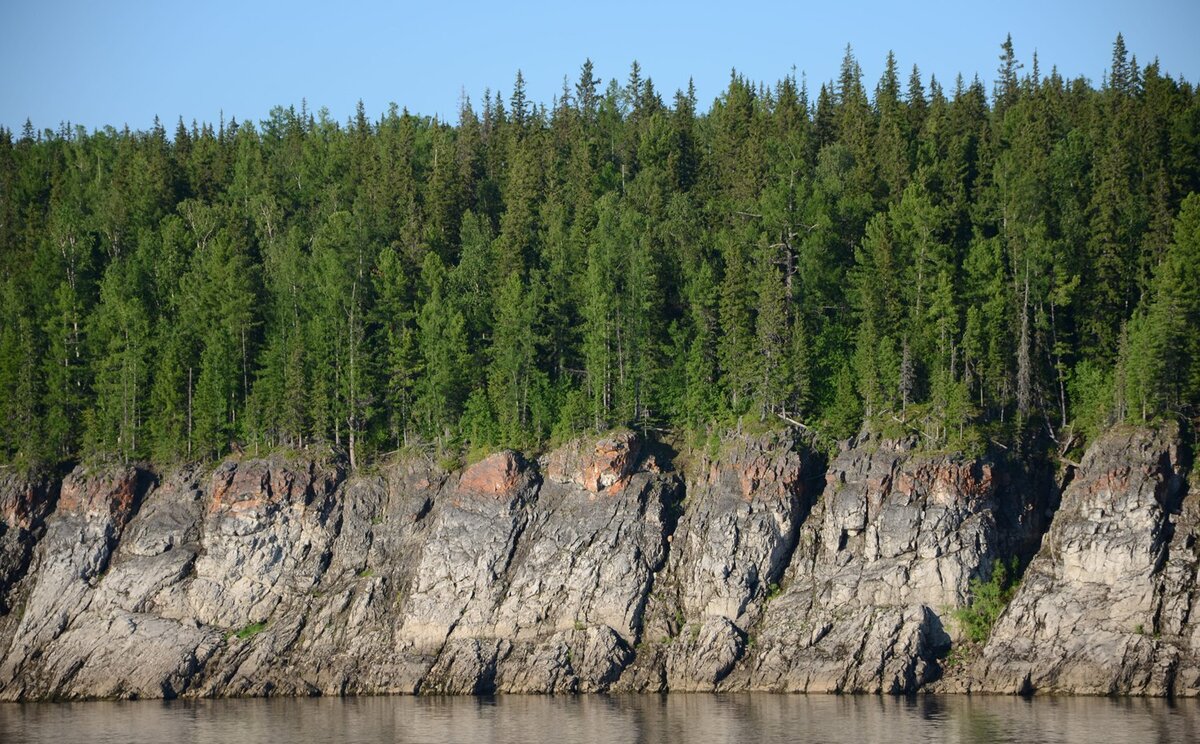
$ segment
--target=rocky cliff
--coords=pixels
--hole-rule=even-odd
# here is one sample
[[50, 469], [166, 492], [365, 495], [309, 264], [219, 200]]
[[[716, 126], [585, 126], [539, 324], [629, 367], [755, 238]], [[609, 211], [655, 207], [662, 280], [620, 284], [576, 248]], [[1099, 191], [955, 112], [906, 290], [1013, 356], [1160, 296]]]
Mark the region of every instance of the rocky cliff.
[[1195, 617], [1200, 513], [1196, 495], [1187, 493], [1182, 471], [1188, 459], [1175, 426], [1156, 429], [1119, 429], [1098, 440], [1084, 456], [1038, 553], [1026, 571], [1018, 591], [994, 629], [965, 686], [969, 689], [999, 692], [1063, 692], [1093, 694], [1200, 695], [1200, 618]]
[[568, 444], [535, 461], [504, 451], [452, 473], [416, 456], [380, 465], [370, 474], [348, 474], [340, 464], [276, 456], [158, 474], [139, 468], [76, 470], [60, 481], [0, 480], [0, 699], [345, 694], [727, 690], [912, 692], [944, 678], [946, 653], [958, 639], [952, 612], [970, 600], [970, 580], [987, 578], [994, 560], [1015, 557], [1029, 568], [1019, 593], [969, 670], [956, 669], [953, 689], [1197, 694], [1199, 637], [1193, 620], [1200, 511], [1186, 492], [1177, 430], [1116, 432], [1093, 446], [1059, 502], [1052, 472], [1009, 458], [926, 453], [913, 441], [861, 437], [828, 461], [785, 434], [727, 437], [717, 450], [676, 452], [626, 432]]

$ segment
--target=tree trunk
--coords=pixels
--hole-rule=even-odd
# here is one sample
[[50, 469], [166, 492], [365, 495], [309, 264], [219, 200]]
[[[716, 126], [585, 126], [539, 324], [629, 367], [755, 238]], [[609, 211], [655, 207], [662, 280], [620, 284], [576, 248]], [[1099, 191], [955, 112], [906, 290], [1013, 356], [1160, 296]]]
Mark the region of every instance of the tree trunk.
[[1028, 415], [1031, 402], [1031, 372], [1029, 326], [1029, 288], [1028, 269], [1026, 266], [1024, 293], [1021, 315], [1021, 327], [1018, 352], [1018, 366], [1017, 395], [1018, 413], [1023, 419]]

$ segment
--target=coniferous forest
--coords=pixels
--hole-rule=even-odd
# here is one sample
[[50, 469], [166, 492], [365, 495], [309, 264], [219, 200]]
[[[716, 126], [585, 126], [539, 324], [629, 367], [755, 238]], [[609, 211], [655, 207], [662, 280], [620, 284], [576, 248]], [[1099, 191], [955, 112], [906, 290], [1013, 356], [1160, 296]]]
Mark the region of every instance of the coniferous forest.
[[375, 121], [362, 108], [346, 123], [302, 107], [275, 108], [266, 120], [116, 130], [0, 131], [0, 459], [28, 467], [85, 459], [206, 460], [235, 452], [330, 445], [347, 453], [353, 466], [398, 449], [421, 448], [444, 455], [508, 447], [531, 449], [581, 433], [621, 426], [691, 437], [735, 427], [802, 426], [827, 443], [867, 429], [916, 433], [934, 448], [1040, 443], [1067, 453], [1113, 422], [1200, 414], [1200, 95], [1194, 85], [1130, 54], [1118, 36], [1104, 80], [1066, 79], [1003, 43], [994, 80], [941, 81], [901, 69], [891, 55], [879, 81], [865, 80], [849, 48], [838, 79], [811, 89], [793, 74], [769, 86], [736, 75], [706, 111], [691, 89], [664, 94], [635, 62], [624, 82], [601, 83], [589, 62], [549, 105], [528, 100], [519, 72], [511, 91], [463, 101], [455, 124], [393, 108]]

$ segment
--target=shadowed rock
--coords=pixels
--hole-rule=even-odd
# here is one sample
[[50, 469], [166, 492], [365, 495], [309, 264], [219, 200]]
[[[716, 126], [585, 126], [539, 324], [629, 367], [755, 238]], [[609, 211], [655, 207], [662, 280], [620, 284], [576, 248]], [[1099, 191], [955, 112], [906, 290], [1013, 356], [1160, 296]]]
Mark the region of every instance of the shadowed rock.
[[1197, 509], [1195, 493], [1184, 498], [1183, 463], [1178, 429], [1170, 424], [1156, 429], [1119, 428], [1102, 437], [1088, 450], [1075, 477], [1062, 496], [1061, 506], [1037, 556], [1027, 569], [1015, 597], [997, 623], [973, 672], [971, 688], [999, 692], [1070, 692], [1090, 694], [1196, 695], [1200, 690], [1200, 666], [1197, 655], [1200, 627], [1193, 618], [1197, 559]]
[[986, 574], [995, 558], [1007, 558], [1009, 545], [1021, 543], [1034, 526], [1028, 522], [1002, 526], [1004, 513], [1025, 514], [1035, 506], [1035, 494], [1001, 487], [991, 462], [952, 455], [930, 455], [919, 451], [912, 440], [863, 440], [830, 462], [823, 494], [801, 530], [782, 593], [767, 603], [753, 655], [742, 671], [745, 686], [784, 691], [902, 693], [913, 691], [941, 675], [937, 658], [951, 646], [944, 614], [967, 601], [970, 578]]
[[[34, 546], [44, 533], [45, 518], [52, 512], [58, 497], [59, 482], [53, 478], [37, 477], [28, 478], [5, 472], [0, 477], [0, 616], [4, 616], [11, 608], [9, 595], [14, 586], [24, 577], [32, 558]], [[0, 617], [0, 640], [4, 637], [4, 618]]]

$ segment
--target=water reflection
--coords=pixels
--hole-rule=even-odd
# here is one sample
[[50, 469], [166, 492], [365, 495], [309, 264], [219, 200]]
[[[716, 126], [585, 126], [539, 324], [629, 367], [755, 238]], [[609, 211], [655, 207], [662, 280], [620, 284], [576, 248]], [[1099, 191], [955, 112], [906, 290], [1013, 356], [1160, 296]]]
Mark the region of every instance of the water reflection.
[[1160, 700], [1120, 699], [921, 696], [910, 698], [749, 694], [733, 695], [677, 694], [668, 696], [588, 696], [574, 697], [506, 696], [494, 698], [383, 697], [375, 698], [110, 702], [43, 704], [0, 704], [0, 742], [136, 742], [248, 744], [254, 742], [482, 742], [486, 743], [579, 742], [685, 742], [692, 744], [727, 742], [842, 742], [857, 744], [904, 742], [1175, 742], [1200, 741], [1200, 700], [1169, 703]]

